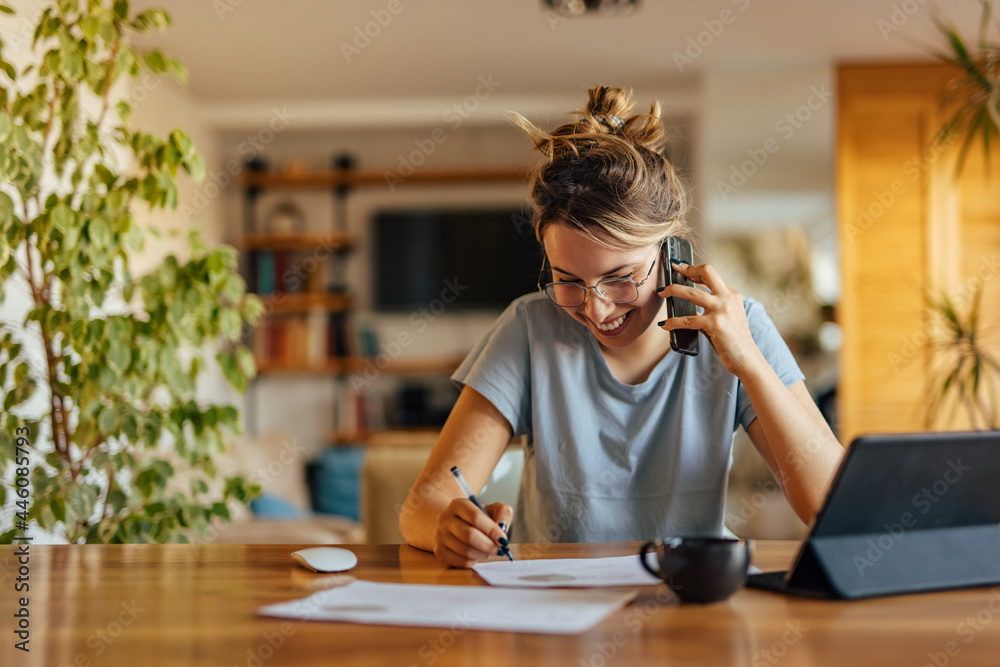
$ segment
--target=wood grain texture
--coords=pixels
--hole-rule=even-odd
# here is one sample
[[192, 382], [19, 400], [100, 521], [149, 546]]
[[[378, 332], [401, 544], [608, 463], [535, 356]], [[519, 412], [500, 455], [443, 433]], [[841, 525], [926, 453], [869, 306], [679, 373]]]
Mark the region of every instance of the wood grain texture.
[[[633, 602], [588, 632], [574, 636], [552, 636], [442, 628], [414, 628], [292, 621], [256, 616], [257, 606], [303, 597], [336, 579], [302, 570], [288, 556], [297, 546], [188, 545], [36, 546], [30, 547], [30, 654], [13, 650], [12, 619], [18, 603], [11, 591], [18, 566], [14, 547], [0, 547], [0, 577], [6, 590], [0, 601], [3, 632], [2, 665], [145, 665], [363, 665], [396, 666], [462, 665], [489, 667], [519, 665], [742, 665], [911, 665], [921, 667], [938, 653], [955, 665], [995, 665], [1000, 637], [1000, 588], [915, 595], [847, 603], [793, 598], [755, 590], [741, 590], [726, 602], [709, 605], [680, 604], [664, 587], [645, 587]], [[351, 545], [360, 562], [350, 574], [364, 580], [483, 586], [472, 571], [445, 568], [430, 554], [402, 545]], [[639, 543], [512, 546], [516, 558], [598, 557], [637, 554]], [[797, 545], [792, 542], [760, 542], [756, 546], [754, 561], [765, 570], [787, 568]]]
[[[1000, 180], [983, 178], [981, 149], [975, 148], [960, 179], [954, 176], [954, 151], [934, 149], [932, 139], [943, 118], [938, 96], [954, 72], [944, 65], [843, 65], [838, 72], [837, 190], [843, 291], [837, 313], [844, 333], [838, 401], [841, 440], [846, 444], [862, 433], [927, 430], [926, 400], [938, 384], [933, 378], [932, 366], [944, 360], [929, 348], [937, 330], [923, 302], [928, 289], [943, 288], [959, 299], [968, 294], [977, 277], [984, 283], [982, 320], [995, 324], [1000, 314], [1000, 270], [995, 268], [1000, 248]], [[936, 425], [941, 431], [969, 426], [962, 416]], [[1000, 350], [1000, 336], [992, 348]]]

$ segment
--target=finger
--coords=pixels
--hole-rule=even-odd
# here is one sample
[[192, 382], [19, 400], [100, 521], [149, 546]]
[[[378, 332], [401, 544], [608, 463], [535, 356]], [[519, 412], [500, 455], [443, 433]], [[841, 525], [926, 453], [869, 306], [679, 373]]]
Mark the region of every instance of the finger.
[[703, 308], [707, 308], [712, 302], [714, 295], [710, 293], [690, 286], [676, 284], [666, 286], [658, 293], [664, 297], [675, 297], [683, 299]]
[[497, 545], [477, 529], [457, 519], [452, 519], [439, 526], [437, 537], [437, 542], [445, 545], [452, 551], [464, 558], [472, 558], [487, 557], [491, 553], [497, 550]]
[[500, 546], [496, 555], [501, 556], [505, 556], [509, 554], [505, 551], [509, 546], [510, 527], [513, 516], [513, 507], [499, 501], [486, 506], [486, 508], [491, 517], [498, 523], [502, 536], [497, 540]]
[[686, 265], [674, 263], [673, 265], [680, 272], [694, 282], [706, 285], [714, 295], [728, 290], [728, 286], [714, 268], [709, 264], [695, 265]]
[[493, 540], [495, 544], [499, 546], [499, 540], [506, 537], [504, 533], [500, 528], [494, 515], [489, 508], [503, 503], [494, 503], [486, 508], [490, 515], [485, 514], [469, 500], [464, 498], [454, 500], [456, 514], [469, 524], [477, 529], [489, 539]]
[[496, 548], [499, 544], [499, 539], [504, 536], [498, 524], [466, 498], [462, 498], [453, 500], [449, 508], [453, 513], [451, 517], [443, 516], [445, 523], [449, 523], [449, 531], [471, 546], [482, 551]]
[[450, 565], [467, 568], [479, 562], [487, 560], [491, 557], [495, 547], [491, 547], [489, 551], [484, 551], [471, 546], [465, 542], [460, 537], [444, 530], [439, 536], [435, 553], [443, 560]]
[[[490, 515], [498, 525], [502, 523], [506, 524], [509, 527], [512, 521], [513, 515], [513, 509], [510, 505], [500, 502], [496, 502], [486, 506], [486, 508]], [[506, 533], [502, 536], [506, 537]]]
[[678, 329], [683, 329], [702, 330], [707, 329], [710, 325], [708, 318], [702, 315], [687, 316], [668, 318], [657, 323], [660, 328], [666, 331]]

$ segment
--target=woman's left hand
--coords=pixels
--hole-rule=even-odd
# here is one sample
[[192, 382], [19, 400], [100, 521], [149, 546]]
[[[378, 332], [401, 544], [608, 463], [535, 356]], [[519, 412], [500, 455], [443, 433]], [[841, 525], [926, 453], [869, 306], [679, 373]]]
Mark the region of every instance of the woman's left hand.
[[680, 297], [703, 309], [702, 313], [697, 315], [669, 318], [660, 327], [665, 331], [676, 329], [693, 329], [702, 331], [708, 338], [726, 369], [738, 377], [742, 377], [753, 365], [765, 361], [752, 337], [747, 319], [742, 296], [739, 292], [729, 287], [714, 268], [707, 264], [697, 265], [673, 264], [674, 268], [695, 283], [707, 286], [710, 292], [682, 285], [668, 285], [658, 292], [663, 297]]

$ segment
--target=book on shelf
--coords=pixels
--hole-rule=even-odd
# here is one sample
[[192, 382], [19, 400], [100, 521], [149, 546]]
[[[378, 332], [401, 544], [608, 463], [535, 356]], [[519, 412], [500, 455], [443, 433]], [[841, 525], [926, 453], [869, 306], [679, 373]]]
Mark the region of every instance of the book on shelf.
[[248, 263], [251, 290], [260, 295], [309, 293], [314, 294], [323, 293], [331, 280], [330, 259], [320, 260], [315, 257], [313, 251], [301, 250], [275, 250], [263, 249], [250, 251], [251, 259]]
[[354, 348], [358, 356], [365, 358], [374, 358], [379, 354], [378, 339], [375, 329], [370, 323], [359, 320], [355, 320], [353, 328]]
[[264, 295], [275, 294], [275, 288], [274, 275], [275, 277], [274, 254], [272, 251], [263, 250], [254, 252], [254, 265], [256, 269], [254, 276], [255, 280], [253, 288], [256, 293]]
[[330, 358], [343, 359], [352, 356], [351, 334], [348, 325], [346, 312], [332, 312], [328, 314], [328, 346], [327, 351]]
[[323, 365], [328, 359], [326, 352], [326, 342], [327, 334], [326, 313], [321, 310], [315, 310], [305, 314], [274, 315], [264, 320], [255, 330], [252, 345], [252, 349], [259, 362], [296, 367], [315, 367]]
[[349, 387], [337, 395], [335, 407], [335, 427], [338, 432], [352, 434], [381, 430], [385, 429], [387, 425], [385, 411], [384, 398], [380, 392], [369, 388], [361, 388]]
[[307, 354], [307, 364], [312, 365], [323, 364], [327, 358], [327, 350], [326, 341], [327, 335], [326, 312], [321, 309], [315, 308], [309, 312], [307, 317], [308, 321], [306, 346]]

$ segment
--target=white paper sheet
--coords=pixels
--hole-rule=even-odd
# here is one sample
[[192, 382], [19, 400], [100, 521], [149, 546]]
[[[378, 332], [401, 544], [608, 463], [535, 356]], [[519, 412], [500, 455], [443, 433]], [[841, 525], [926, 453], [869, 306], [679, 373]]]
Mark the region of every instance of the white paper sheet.
[[635, 597], [635, 592], [555, 590], [521, 590], [471, 586], [399, 584], [356, 581], [342, 587], [318, 592], [306, 598], [259, 608], [258, 614], [305, 620], [339, 621], [352, 623], [492, 630], [547, 634], [577, 634], [592, 627]]
[[662, 585], [663, 581], [652, 575], [642, 567], [636, 555], [616, 557], [590, 558], [546, 559], [489, 562], [475, 565], [472, 569], [492, 586], [527, 588], [627, 586]]
[[[492, 586], [527, 588], [636, 586], [663, 584], [662, 580], [652, 575], [642, 567], [636, 555], [617, 557], [524, 560], [512, 561], [496, 561], [474, 565], [473, 569]], [[748, 573], [761, 572], [756, 567], [751, 565]]]

